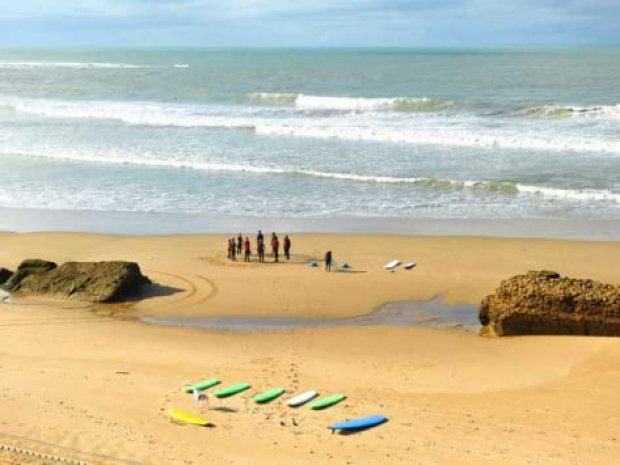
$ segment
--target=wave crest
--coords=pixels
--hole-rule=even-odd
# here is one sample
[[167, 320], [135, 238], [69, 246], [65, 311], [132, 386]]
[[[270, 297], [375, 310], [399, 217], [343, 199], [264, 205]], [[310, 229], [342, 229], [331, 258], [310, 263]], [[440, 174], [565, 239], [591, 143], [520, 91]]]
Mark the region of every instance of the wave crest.
[[592, 118], [615, 119], [620, 119], [620, 104], [616, 105], [607, 105], [586, 107], [545, 105], [528, 107], [522, 110], [522, 114], [527, 117], [534, 118], [562, 119], [573, 118]]
[[251, 101], [267, 104], [294, 104], [299, 94], [293, 93], [286, 93], [256, 92], [254, 93], [247, 94], [247, 99]]
[[37, 61], [0, 61], [0, 69], [24, 69], [47, 68], [87, 69], [133, 69], [156, 68], [188, 68], [189, 64], [176, 64], [171, 66], [165, 65], [148, 65], [121, 63], [93, 62], [59, 62]]
[[428, 112], [445, 110], [454, 106], [453, 102], [433, 99], [426, 97], [401, 97], [379, 98], [351, 97], [322, 96], [291, 93], [282, 93], [258, 92], [248, 94], [247, 98], [252, 101], [268, 104], [293, 105], [298, 109], [307, 110], [363, 111], [375, 111], [379, 110], [403, 112]]
[[510, 181], [486, 181], [443, 179], [422, 177], [403, 177], [331, 172], [299, 168], [230, 163], [189, 161], [148, 158], [136, 154], [111, 152], [99, 153], [69, 153], [65, 151], [55, 151], [47, 149], [43, 151], [13, 151], [5, 148], [0, 151], [3, 154], [15, 154], [23, 156], [89, 163], [143, 166], [156, 168], [185, 169], [203, 171], [302, 176], [371, 184], [406, 184], [418, 187], [451, 190], [463, 190], [493, 192], [504, 195], [525, 195], [574, 201], [594, 201], [620, 203], [620, 194], [606, 189], [566, 189], [526, 185]]

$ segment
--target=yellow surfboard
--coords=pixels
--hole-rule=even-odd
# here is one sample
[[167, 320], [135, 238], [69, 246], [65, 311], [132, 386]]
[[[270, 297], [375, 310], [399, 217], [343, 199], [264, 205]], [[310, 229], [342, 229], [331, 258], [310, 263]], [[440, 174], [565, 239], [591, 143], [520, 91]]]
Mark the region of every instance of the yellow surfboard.
[[205, 426], [208, 425], [208, 421], [191, 413], [178, 409], [169, 409], [168, 413], [172, 419], [179, 422], [201, 426]]

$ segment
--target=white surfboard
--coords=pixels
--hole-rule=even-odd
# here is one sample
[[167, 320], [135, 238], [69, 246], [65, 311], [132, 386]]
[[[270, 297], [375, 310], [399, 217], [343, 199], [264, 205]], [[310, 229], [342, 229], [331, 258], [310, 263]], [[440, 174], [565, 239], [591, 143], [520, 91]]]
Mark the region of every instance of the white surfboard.
[[401, 264], [401, 262], [397, 260], [393, 260], [384, 265], [384, 269], [388, 270], [389, 271], [393, 270]]
[[315, 391], [308, 391], [291, 398], [288, 402], [289, 407], [297, 407], [302, 405], [308, 402], [318, 396], [318, 393]]
[[403, 267], [404, 269], [409, 270], [414, 269], [412, 268], [416, 267], [416, 263], [414, 262], [410, 262], [403, 265]]

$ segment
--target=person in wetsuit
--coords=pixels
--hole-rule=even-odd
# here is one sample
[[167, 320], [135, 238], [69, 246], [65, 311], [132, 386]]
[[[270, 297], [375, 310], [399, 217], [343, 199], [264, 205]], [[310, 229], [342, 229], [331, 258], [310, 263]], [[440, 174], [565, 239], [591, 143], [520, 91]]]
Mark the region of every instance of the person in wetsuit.
[[287, 261], [291, 260], [290, 259], [290, 252], [292, 243], [290, 237], [286, 234], [285, 237], [283, 241], [283, 250]]
[[331, 268], [333, 259], [332, 255], [332, 251], [327, 251], [324, 258], [325, 262], [325, 271], [331, 271]]

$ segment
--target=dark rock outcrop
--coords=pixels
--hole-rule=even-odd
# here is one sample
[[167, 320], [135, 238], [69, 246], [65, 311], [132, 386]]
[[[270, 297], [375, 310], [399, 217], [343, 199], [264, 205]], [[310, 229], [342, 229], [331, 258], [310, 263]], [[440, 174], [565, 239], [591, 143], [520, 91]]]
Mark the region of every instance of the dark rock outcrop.
[[495, 293], [484, 298], [479, 309], [479, 320], [489, 333], [501, 336], [520, 335], [577, 335], [620, 336], [620, 286], [602, 283], [588, 279], [571, 279], [549, 271], [531, 271], [524, 275], [518, 275], [502, 281]]
[[5, 289], [11, 292], [19, 292], [31, 294], [44, 294], [96, 302], [108, 302], [119, 301], [138, 296], [142, 285], [150, 283], [149, 279], [142, 274], [138, 264], [131, 262], [116, 261], [104, 262], [68, 262], [58, 267], [55, 263], [38, 260], [25, 260], [5, 285]]
[[9, 291], [14, 292], [21, 290], [22, 284], [24, 281], [28, 282], [33, 287], [38, 280], [39, 276], [57, 267], [56, 263], [38, 259], [27, 259], [22, 261], [15, 272], [7, 282], [5, 283], [4, 288]]
[[10, 270], [5, 268], [0, 268], [0, 286], [4, 284], [10, 279], [13, 274], [14, 273]]

